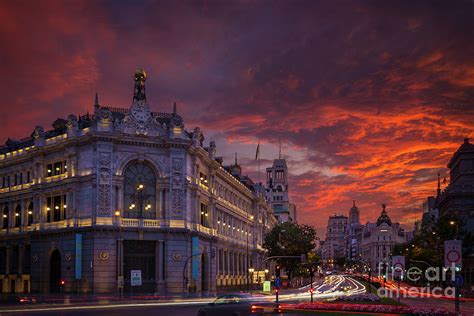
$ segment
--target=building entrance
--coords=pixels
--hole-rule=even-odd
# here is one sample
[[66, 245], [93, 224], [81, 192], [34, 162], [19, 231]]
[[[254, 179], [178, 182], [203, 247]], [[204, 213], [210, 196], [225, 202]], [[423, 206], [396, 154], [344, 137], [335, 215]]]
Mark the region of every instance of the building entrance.
[[[133, 293], [154, 293], [156, 290], [156, 258], [155, 254], [156, 248], [156, 241], [131, 240], [123, 240], [124, 254], [124, 291], [130, 293], [133, 289]], [[141, 270], [142, 285], [131, 288], [131, 270]]]
[[60, 292], [61, 272], [61, 256], [59, 251], [55, 250], [51, 255], [50, 266], [50, 292], [53, 293], [58, 293]]

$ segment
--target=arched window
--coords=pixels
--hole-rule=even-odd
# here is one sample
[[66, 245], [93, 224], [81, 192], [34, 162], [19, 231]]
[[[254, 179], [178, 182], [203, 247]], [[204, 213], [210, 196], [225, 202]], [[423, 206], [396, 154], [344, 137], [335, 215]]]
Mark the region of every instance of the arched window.
[[148, 164], [136, 162], [128, 166], [124, 173], [124, 217], [129, 218], [133, 218], [156, 219], [156, 176], [154, 171]]
[[9, 217], [8, 219], [9, 214], [8, 214], [9, 212], [8, 207], [4, 207], [2, 216], [2, 227], [3, 229], [7, 229], [8, 227], [8, 223]]
[[33, 202], [30, 202], [27, 209], [27, 224], [28, 226], [32, 225], [33, 221], [33, 210], [34, 212]]
[[20, 227], [21, 225], [21, 221], [22, 213], [21, 206], [19, 205], [17, 205], [14, 215], [15, 217], [14, 223], [14, 227]]

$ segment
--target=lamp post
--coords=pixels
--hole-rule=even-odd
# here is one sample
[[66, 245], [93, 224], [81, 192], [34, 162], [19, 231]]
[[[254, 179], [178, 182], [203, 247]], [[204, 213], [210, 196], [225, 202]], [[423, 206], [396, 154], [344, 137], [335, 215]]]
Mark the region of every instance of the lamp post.
[[249, 249], [249, 220], [253, 222], [254, 216], [252, 215], [249, 216], [247, 213], [247, 217], [246, 240], [246, 265], [248, 270], [247, 271], [247, 290], [250, 290], [250, 272], [248, 267], [250, 266]]
[[[453, 277], [454, 280], [456, 280], [455, 289], [455, 313], [456, 315], [460, 315], [460, 311], [459, 294], [459, 287], [457, 284], [457, 279], [456, 274], [458, 271], [458, 267], [456, 267], [453, 272], [454, 276]], [[459, 225], [457, 221], [452, 220], [448, 223], [452, 226], [456, 226], [456, 233], [455, 240], [458, 240], [459, 238]]]
[[254, 274], [254, 270], [255, 272], [254, 268], [249, 268], [248, 271], [251, 275], [251, 289], [253, 289], [253, 284]]
[[115, 211], [116, 222], [119, 227], [119, 231], [118, 250], [118, 280], [119, 296], [121, 300], [123, 297], [123, 288], [124, 284], [123, 271], [123, 258], [122, 251], [123, 253], [122, 247], [123, 249], [122, 242], [122, 238], [121, 217], [121, 213], [119, 210]]

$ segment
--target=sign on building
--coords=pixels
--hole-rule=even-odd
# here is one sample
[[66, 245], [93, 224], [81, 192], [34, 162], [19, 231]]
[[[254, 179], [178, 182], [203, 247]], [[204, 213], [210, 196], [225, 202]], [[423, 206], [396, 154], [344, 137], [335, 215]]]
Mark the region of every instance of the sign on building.
[[462, 241], [460, 240], [446, 240], [444, 243], [444, 261], [445, 267], [452, 267], [453, 265], [457, 268], [461, 268], [462, 266]]
[[141, 286], [142, 284], [142, 277], [141, 270], [131, 270], [131, 286]]
[[405, 256], [393, 256], [392, 259], [392, 269], [393, 277], [400, 277], [404, 275], [405, 265]]

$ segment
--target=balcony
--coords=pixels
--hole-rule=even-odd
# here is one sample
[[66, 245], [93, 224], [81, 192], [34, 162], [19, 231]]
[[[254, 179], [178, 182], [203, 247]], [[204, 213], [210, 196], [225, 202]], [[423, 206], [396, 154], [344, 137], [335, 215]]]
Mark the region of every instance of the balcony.
[[161, 224], [160, 220], [150, 219], [142, 219], [126, 218], [122, 218], [121, 221], [121, 226], [126, 227], [136, 227], [155, 228], [159, 228]]

